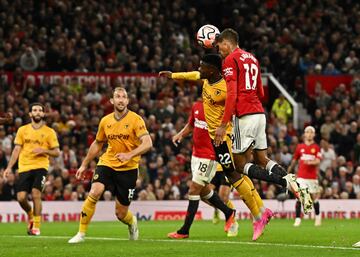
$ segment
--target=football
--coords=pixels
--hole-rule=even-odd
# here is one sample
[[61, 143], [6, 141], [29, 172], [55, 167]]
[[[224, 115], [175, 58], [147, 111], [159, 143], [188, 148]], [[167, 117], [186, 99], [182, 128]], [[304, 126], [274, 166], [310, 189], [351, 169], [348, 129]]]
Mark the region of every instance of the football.
[[221, 33], [220, 32], [219, 30], [216, 26], [208, 24], [203, 26], [198, 30], [197, 35], [198, 36], [196, 36], [198, 44], [202, 47], [207, 48], [212, 48], [217, 35]]

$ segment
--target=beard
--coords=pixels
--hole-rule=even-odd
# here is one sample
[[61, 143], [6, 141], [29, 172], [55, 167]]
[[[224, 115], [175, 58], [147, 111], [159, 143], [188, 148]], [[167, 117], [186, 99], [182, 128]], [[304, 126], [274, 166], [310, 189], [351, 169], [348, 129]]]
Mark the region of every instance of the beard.
[[32, 120], [36, 123], [40, 123], [43, 119], [44, 118], [39, 116], [36, 116], [32, 117]]

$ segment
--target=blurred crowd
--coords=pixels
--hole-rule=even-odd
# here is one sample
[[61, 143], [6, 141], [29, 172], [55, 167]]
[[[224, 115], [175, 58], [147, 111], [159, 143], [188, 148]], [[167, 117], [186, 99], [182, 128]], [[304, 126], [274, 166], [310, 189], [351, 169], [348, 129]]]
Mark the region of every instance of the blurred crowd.
[[[52, 160], [44, 193], [44, 200], [83, 200], [87, 194], [96, 162], [90, 164], [85, 181], [76, 180], [74, 175], [96, 133], [98, 123], [102, 116], [113, 110], [109, 100], [112, 88], [121, 84], [115, 81], [111, 87], [101, 83], [80, 83], [75, 77], [68, 85], [62, 80], [51, 81], [46, 77], [39, 85], [24, 78], [23, 71], [51, 71], [155, 73], [161, 70], [186, 71], [197, 69], [199, 61], [205, 50], [196, 45], [195, 36], [197, 29], [207, 23], [215, 24], [221, 29], [231, 27], [239, 31], [241, 47], [254, 53], [260, 61], [263, 72], [271, 72], [297, 100], [309, 103], [312, 120], [308, 122], [317, 129], [316, 141], [320, 144], [323, 154], [319, 175], [323, 198], [360, 198], [360, 62], [360, 4], [350, 0], [304, 1], [237, 1], [233, 0], [195, 1], [175, 0], [125, 1], [20, 1], [1, 0], [0, 5], [0, 73], [10, 71], [15, 72], [12, 84], [0, 79], [0, 113], [11, 111], [14, 115], [13, 124], [0, 127], [0, 173], [6, 166], [11, 153], [13, 140], [18, 127], [28, 122], [29, 103], [36, 101], [43, 103], [47, 111], [47, 124], [57, 131], [61, 147], [61, 157]], [[199, 95], [200, 90], [195, 84], [174, 82], [160, 77], [154, 85], [146, 86], [139, 80], [129, 80], [120, 85], [128, 89], [130, 100], [130, 109], [139, 113], [144, 119], [154, 142], [154, 148], [142, 157], [135, 198], [140, 200], [185, 199], [190, 176], [191, 138], [187, 139], [177, 148], [171, 142], [172, 136], [186, 124], [192, 103]], [[291, 109], [280, 96], [268, 110], [268, 133], [269, 155], [286, 167], [290, 162], [297, 143], [301, 142], [302, 130], [294, 129], [291, 119]], [[342, 84], [329, 96], [319, 83], [313, 98], [309, 98], [305, 92], [304, 75], [311, 74], [335, 75], [340, 73], [353, 75], [353, 80], [349, 90]], [[0, 200], [12, 200], [16, 198], [15, 186], [16, 174], [5, 180], [0, 175]], [[282, 192], [274, 185], [256, 182], [256, 186], [264, 198], [273, 199]], [[112, 199], [111, 191], [107, 191], [103, 196], [104, 200]], [[231, 197], [238, 198], [235, 192]]]

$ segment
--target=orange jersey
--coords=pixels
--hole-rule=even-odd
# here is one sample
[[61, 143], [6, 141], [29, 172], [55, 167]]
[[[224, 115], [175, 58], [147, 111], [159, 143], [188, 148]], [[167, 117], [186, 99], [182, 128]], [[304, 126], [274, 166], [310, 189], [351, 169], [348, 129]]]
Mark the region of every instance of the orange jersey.
[[131, 151], [138, 147], [141, 143], [140, 138], [145, 135], [149, 134], [147, 130], [143, 119], [136, 113], [129, 110], [120, 120], [116, 120], [114, 112], [109, 114], [101, 119], [96, 137], [96, 140], [102, 142], [107, 142], [108, 146], [106, 151], [100, 158], [98, 165], [103, 165], [118, 171], [124, 171], [138, 168], [140, 159], [140, 156], [136, 156], [128, 161], [122, 162], [114, 156], [119, 153], [126, 153]]
[[[224, 113], [226, 96], [227, 92], [226, 83], [224, 79], [222, 79], [216, 83], [212, 84], [209, 83], [208, 80], [204, 80], [203, 85], [202, 97], [203, 101], [206, 121], [208, 125], [208, 129], [210, 137], [214, 140], [216, 129], [221, 125], [222, 119]], [[232, 129], [231, 122], [229, 122], [226, 129], [226, 134], [232, 134]]]
[[47, 170], [49, 166], [49, 155], [35, 155], [32, 151], [36, 148], [41, 148], [49, 150], [55, 148], [59, 147], [59, 143], [57, 138], [56, 133], [53, 129], [45, 125], [44, 125], [37, 129], [34, 128], [31, 123], [20, 127], [17, 132], [14, 143], [22, 147], [19, 157], [18, 165], [19, 167], [19, 173], [24, 172], [31, 170], [43, 168]]
[[[214, 139], [216, 130], [221, 124], [225, 108], [225, 103], [227, 94], [227, 90], [226, 81], [222, 79], [215, 83], [210, 84], [207, 79], [203, 79], [203, 87], [202, 96], [204, 108], [206, 122], [208, 126], [209, 135], [211, 139]], [[194, 80], [192, 81], [200, 80], [200, 72], [196, 71], [191, 72], [180, 72], [172, 73], [172, 78], [175, 79]], [[229, 122], [226, 129], [227, 134], [232, 134], [232, 127], [231, 122]]]

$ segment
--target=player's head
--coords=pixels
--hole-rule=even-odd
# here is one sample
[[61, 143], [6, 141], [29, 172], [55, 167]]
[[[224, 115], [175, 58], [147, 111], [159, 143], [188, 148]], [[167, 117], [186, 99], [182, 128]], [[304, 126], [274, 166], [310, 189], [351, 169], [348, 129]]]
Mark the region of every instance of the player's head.
[[216, 47], [223, 58], [225, 58], [232, 52], [234, 48], [238, 46], [239, 42], [239, 37], [238, 33], [234, 30], [230, 28], [228, 28], [224, 30], [217, 36], [215, 43]]
[[315, 136], [315, 128], [312, 126], [307, 126], [304, 130], [304, 140], [307, 141], [313, 141]]
[[126, 109], [129, 102], [128, 95], [126, 89], [122, 87], [117, 87], [113, 90], [113, 94], [111, 100], [110, 98], [110, 102], [114, 105], [114, 109], [119, 112], [123, 112]]
[[29, 115], [32, 121], [36, 123], [38, 123], [42, 121], [44, 119], [45, 115], [45, 106], [40, 103], [32, 103], [30, 106], [30, 110]]
[[207, 54], [201, 59], [200, 64], [199, 70], [200, 72], [200, 77], [206, 79], [210, 79], [215, 75], [221, 74], [222, 68], [222, 60], [219, 54]]

